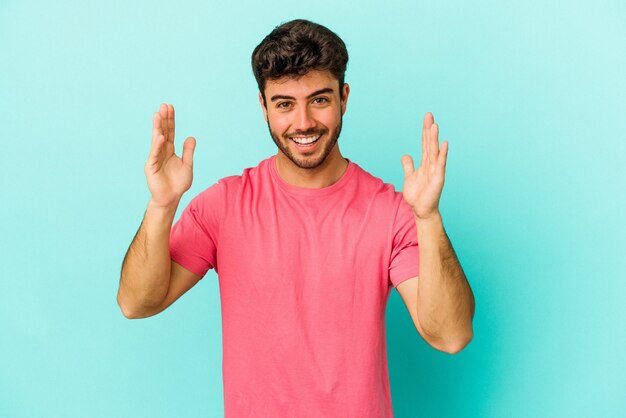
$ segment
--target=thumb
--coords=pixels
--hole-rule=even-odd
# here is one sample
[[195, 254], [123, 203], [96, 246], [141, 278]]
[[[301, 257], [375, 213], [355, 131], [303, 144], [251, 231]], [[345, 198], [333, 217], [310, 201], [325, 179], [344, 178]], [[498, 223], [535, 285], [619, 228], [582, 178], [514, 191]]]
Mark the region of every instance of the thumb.
[[183, 152], [182, 159], [183, 163], [193, 168], [193, 155], [196, 144], [196, 141], [194, 137], [188, 137], [185, 141], [183, 145]]
[[414, 165], [412, 157], [408, 155], [404, 155], [401, 160], [404, 172], [405, 177], [413, 173], [414, 169]]

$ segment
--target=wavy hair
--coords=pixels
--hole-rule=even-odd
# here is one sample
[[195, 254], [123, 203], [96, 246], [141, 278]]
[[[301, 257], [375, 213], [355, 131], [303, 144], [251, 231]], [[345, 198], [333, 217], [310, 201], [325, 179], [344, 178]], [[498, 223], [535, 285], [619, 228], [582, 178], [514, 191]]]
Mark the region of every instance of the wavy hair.
[[341, 99], [348, 58], [348, 54], [345, 44], [338, 35], [322, 25], [303, 19], [296, 19], [277, 26], [254, 50], [251, 57], [252, 69], [264, 102], [265, 98], [264, 90], [267, 80], [274, 80], [285, 76], [298, 78], [313, 70], [323, 71], [328, 70], [339, 82], [339, 94]]

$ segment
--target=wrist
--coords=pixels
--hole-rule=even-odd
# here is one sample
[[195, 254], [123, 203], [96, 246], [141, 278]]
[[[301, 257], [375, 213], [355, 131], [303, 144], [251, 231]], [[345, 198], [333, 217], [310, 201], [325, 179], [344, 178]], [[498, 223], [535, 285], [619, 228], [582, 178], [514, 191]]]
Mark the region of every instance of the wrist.
[[442, 221], [441, 214], [437, 212], [427, 217], [419, 217], [415, 215], [416, 228], [417, 228], [418, 241], [422, 251], [437, 250], [439, 247], [441, 236], [445, 234]]
[[442, 218], [441, 213], [437, 210], [433, 212], [426, 216], [419, 216], [414, 210], [414, 218], [417, 224], [429, 225], [430, 224], [437, 224], [442, 223]]
[[148, 203], [147, 211], [163, 216], [174, 216], [178, 207], [179, 199], [169, 204], [164, 205], [156, 203], [151, 197]]

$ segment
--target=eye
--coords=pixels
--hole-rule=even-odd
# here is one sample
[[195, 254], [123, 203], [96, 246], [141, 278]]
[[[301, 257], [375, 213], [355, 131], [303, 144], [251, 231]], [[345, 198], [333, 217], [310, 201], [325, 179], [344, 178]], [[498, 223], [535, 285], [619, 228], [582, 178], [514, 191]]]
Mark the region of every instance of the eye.
[[323, 104], [328, 103], [328, 99], [323, 97], [319, 97], [317, 98], [316, 98], [312, 101], [316, 104]]
[[277, 104], [277, 108], [284, 109], [286, 109], [291, 106], [291, 103], [289, 102], [280, 102]]

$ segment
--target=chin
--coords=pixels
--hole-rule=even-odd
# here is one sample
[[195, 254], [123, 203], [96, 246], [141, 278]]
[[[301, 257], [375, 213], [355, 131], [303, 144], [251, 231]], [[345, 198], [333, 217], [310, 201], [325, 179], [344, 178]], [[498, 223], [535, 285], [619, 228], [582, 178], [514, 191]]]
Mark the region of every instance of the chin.
[[318, 140], [326, 142], [320, 143], [317, 148], [311, 156], [300, 157], [299, 150], [295, 149], [295, 145], [287, 135], [279, 135], [272, 130], [268, 120], [268, 127], [271, 136], [274, 142], [279, 149], [293, 164], [302, 169], [314, 169], [319, 167], [328, 159], [336, 145], [341, 131], [342, 124], [340, 119], [338, 126], [333, 130], [323, 129], [322, 137]]
[[[322, 165], [329, 157], [337, 141], [335, 141], [328, 143], [319, 144], [320, 147], [314, 153], [309, 156], [303, 156], [298, 155], [298, 150], [292, 151], [288, 146], [292, 144], [290, 139], [286, 139], [287, 144], [279, 147], [284, 155], [295, 165], [303, 169], [315, 169]], [[328, 140], [328, 137], [323, 139]]]

